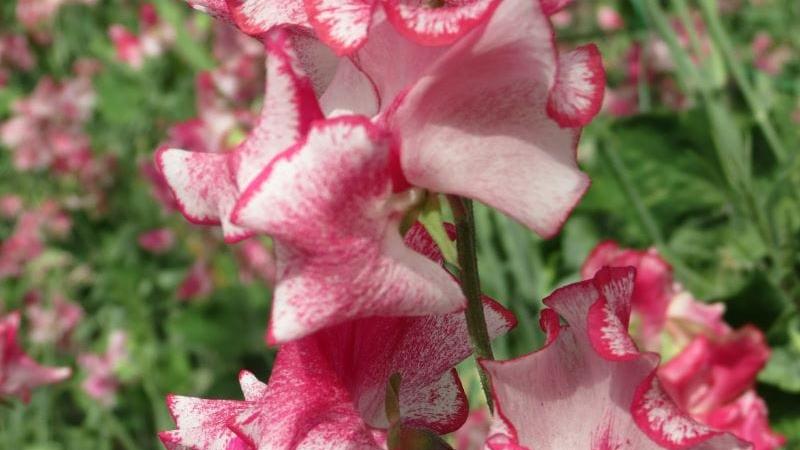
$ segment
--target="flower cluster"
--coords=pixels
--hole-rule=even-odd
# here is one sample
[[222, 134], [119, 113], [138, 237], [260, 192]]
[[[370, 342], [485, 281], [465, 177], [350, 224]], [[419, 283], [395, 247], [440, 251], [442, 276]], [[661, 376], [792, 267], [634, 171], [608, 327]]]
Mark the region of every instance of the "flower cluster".
[[[174, 195], [175, 206], [194, 224], [219, 225], [226, 243], [249, 242], [257, 235], [269, 235], [275, 246], [275, 286], [266, 341], [280, 348], [268, 383], [245, 371], [239, 376], [245, 400], [212, 400], [170, 395], [167, 403], [178, 428], [159, 435], [167, 449], [423, 448], [417, 442], [457, 430], [468, 418], [468, 405], [454, 366], [471, 354], [466, 288], [448, 271], [439, 244], [415, 218], [425, 192], [478, 200], [504, 213], [543, 236], [553, 236], [588, 187], [588, 178], [577, 167], [575, 151], [580, 129], [599, 112], [606, 79], [598, 49], [591, 44], [561, 53], [555, 46], [550, 17], [570, 2], [491, 0], [423, 2], [395, 0], [308, 1], [235, 0], [189, 0], [191, 5], [233, 25], [260, 41], [266, 53], [266, 84], [262, 109], [244, 140], [228, 148], [224, 132], [207, 132], [199, 139], [173, 139], [155, 152], [158, 171]], [[648, 307], [637, 300], [637, 283], [653, 284], [646, 270], [637, 282], [632, 268], [604, 268], [583, 282], [560, 289], [547, 299], [540, 323], [548, 338], [545, 349], [513, 361], [479, 361], [491, 380], [497, 412], [484, 445], [489, 449], [576, 448], [667, 448], [746, 449], [751, 445], [690, 417], [691, 407], [672, 401], [672, 386], [659, 376], [659, 356], [641, 351], [628, 331], [632, 312]], [[469, 308], [484, 313], [487, 338], [492, 339], [515, 326], [513, 314], [485, 296]], [[216, 107], [200, 103], [201, 124], [236, 123], [202, 118]], [[653, 320], [644, 329], [650, 340], [664, 323]]]
[[609, 241], [597, 246], [585, 263], [582, 272], [584, 277], [591, 276], [603, 266], [629, 266], [637, 268], [637, 276], [632, 293], [632, 315], [635, 322], [634, 338], [644, 348], [661, 352], [667, 362], [658, 370], [657, 375], [665, 391], [669, 393], [679, 406], [697, 420], [718, 429], [730, 431], [737, 436], [754, 444], [755, 450], [772, 450], [780, 447], [785, 440], [768, 428], [766, 404], [753, 390], [757, 375], [767, 362], [770, 353], [765, 338], [758, 328], [747, 326], [734, 330], [723, 319], [725, 307], [722, 303], [707, 304], [700, 302], [673, 279], [671, 267], [654, 249], [642, 251], [620, 248], [616, 243]]
[[122, 25], [116, 24], [109, 27], [108, 33], [115, 47], [117, 59], [135, 69], [141, 68], [147, 58], [155, 57], [161, 55], [167, 47], [171, 45], [175, 38], [175, 32], [170, 25], [165, 23], [161, 20], [152, 4], [146, 3], [140, 7], [139, 14], [140, 35], [134, 34]]

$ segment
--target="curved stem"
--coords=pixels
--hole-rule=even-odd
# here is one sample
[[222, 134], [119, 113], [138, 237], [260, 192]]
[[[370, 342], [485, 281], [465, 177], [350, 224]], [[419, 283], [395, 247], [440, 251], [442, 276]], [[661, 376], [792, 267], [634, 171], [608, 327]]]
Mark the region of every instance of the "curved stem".
[[[481, 296], [481, 292], [477, 259], [475, 225], [472, 204], [471, 200], [456, 196], [448, 196], [455, 221], [457, 233], [456, 243], [458, 252], [458, 259], [461, 270], [460, 274], [462, 290], [467, 300], [466, 316], [468, 331], [470, 335], [474, 352], [478, 358], [490, 360], [494, 359], [491, 343], [486, 323]], [[489, 409], [493, 412], [493, 401], [491, 389], [487, 375], [479, 364], [477, 368]]]

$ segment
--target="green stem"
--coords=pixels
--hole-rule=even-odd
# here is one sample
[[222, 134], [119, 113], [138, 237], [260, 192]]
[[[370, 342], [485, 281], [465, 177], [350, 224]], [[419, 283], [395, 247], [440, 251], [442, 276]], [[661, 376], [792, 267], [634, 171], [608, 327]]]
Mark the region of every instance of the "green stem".
[[[483, 308], [477, 260], [475, 224], [472, 204], [471, 200], [455, 196], [448, 196], [456, 225], [457, 235], [457, 246], [462, 290], [467, 300], [466, 318], [468, 330], [472, 343], [473, 349], [477, 357], [488, 360], [494, 359], [491, 343], [487, 327]], [[478, 372], [489, 409], [493, 412], [493, 401], [491, 387], [487, 375], [482, 367], [477, 365]]]
[[125, 428], [118, 420], [111, 411], [106, 411], [106, 422], [112, 434], [125, 450], [137, 450], [139, 447], [130, 436]]
[[712, 38], [724, 57], [745, 99], [777, 160], [782, 162], [786, 160], [788, 153], [772, 124], [769, 119], [767, 110], [762, 104], [758, 97], [745, 72], [744, 65], [740, 63], [730, 39], [720, 22], [714, 0], [700, 0], [700, 5], [704, 19], [709, 29]]

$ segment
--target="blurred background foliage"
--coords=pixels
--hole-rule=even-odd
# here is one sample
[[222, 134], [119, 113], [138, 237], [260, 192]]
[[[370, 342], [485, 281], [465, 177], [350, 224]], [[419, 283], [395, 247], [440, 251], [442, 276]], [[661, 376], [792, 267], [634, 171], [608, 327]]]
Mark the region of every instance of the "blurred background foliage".
[[[537, 319], [542, 299], [556, 287], [578, 279], [580, 266], [596, 243], [610, 238], [628, 247], [656, 247], [673, 266], [677, 279], [702, 300], [726, 302], [726, 320], [732, 324], [754, 323], [766, 332], [774, 353], [757, 389], [768, 402], [773, 427], [790, 438], [786, 448], [800, 448], [800, 157], [800, 2], [793, 0], [736, 1], [636, 0], [629, 2], [580, 2], [570, 10], [570, 22], [556, 28], [565, 48], [595, 41], [601, 48], [607, 68], [611, 100], [628, 100], [625, 111], [616, 111], [608, 98], [606, 111], [584, 130], [579, 152], [580, 165], [592, 178], [592, 186], [558, 237], [545, 242], [507, 218], [477, 204], [476, 213], [482, 288], [516, 312], [521, 326], [495, 343], [497, 358], [517, 357], [542, 345]], [[85, 375], [78, 369], [70, 381], [35, 391], [29, 406], [14, 400], [0, 406], [0, 449], [160, 449], [154, 433], [172, 427], [163, 398], [170, 391], [206, 397], [239, 398], [236, 373], [244, 367], [266, 379], [274, 352], [263, 344], [270, 294], [265, 283], [241, 284], [234, 254], [177, 214], [164, 213], [139, 169], [142, 161], [150, 159], [171, 124], [196, 116], [195, 76], [215, 64], [210, 48], [211, 19], [174, 0], [154, 0], [157, 13], [176, 30], [175, 45], [137, 70], [117, 61], [107, 28], [114, 22], [138, 29], [138, 1], [100, 0], [95, 5], [69, 4], [60, 9], [52, 21], [52, 42], [30, 45], [38, 64], [29, 72], [14, 72], [0, 92], [0, 121], [10, 116], [13, 101], [31, 92], [44, 73], [59, 79], [72, 76], [74, 61], [89, 56], [103, 63], [93, 80], [97, 104], [86, 126], [94, 155], [113, 155], [116, 161], [102, 208], [71, 208], [72, 230], [66, 238], [54, 240], [21, 277], [0, 279], [0, 295], [6, 311], [21, 307], [30, 289], [62, 293], [82, 306], [86, 314], [72, 339], [83, 349], [101, 352], [112, 329], [124, 329], [129, 337], [129, 361], [120, 370], [120, 389], [114, 407], [103, 407], [79, 389]], [[50, 198], [62, 201], [84, 188], [75, 178], [15, 170], [10, 151], [0, 151], [0, 194], [19, 194], [31, 205]], [[193, 262], [200, 256], [212, 258], [214, 289], [207, 297], [189, 302], [177, 301], [176, 290]], [[654, 76], [631, 77], [631, 47], [664, 44], [675, 66]], [[760, 69], [750, 43], [762, 32], [791, 54], [775, 72]], [[147, 253], [135, 243], [142, 232], [168, 226], [180, 236], [180, 244], [164, 254]], [[33, 345], [27, 347], [34, 357], [49, 364], [76, 366], [71, 352]], [[15, 18], [15, 1], [0, 3], [0, 31], [25, 33]], [[598, 7], [607, 5], [618, 11], [625, 25], [609, 28], [598, 23]], [[0, 219], [0, 240], [10, 236], [15, 222]], [[84, 276], [75, 281], [78, 268]]]

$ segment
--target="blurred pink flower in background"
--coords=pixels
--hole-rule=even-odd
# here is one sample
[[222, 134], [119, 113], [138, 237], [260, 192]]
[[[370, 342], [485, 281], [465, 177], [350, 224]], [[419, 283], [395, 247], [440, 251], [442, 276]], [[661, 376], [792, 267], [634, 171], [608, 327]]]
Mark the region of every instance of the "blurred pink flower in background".
[[139, 17], [139, 35], [135, 34], [123, 26], [118, 24], [110, 25], [108, 32], [116, 51], [117, 59], [135, 69], [141, 68], [147, 59], [159, 56], [175, 41], [175, 30], [165, 22], [161, 21], [153, 5], [149, 3], [145, 3], [140, 6]]
[[608, 5], [602, 5], [597, 8], [596, 15], [597, 24], [603, 31], [616, 31], [624, 28], [625, 24], [623, 19], [619, 12], [614, 8]]
[[484, 444], [489, 434], [492, 419], [490, 414], [484, 409], [477, 409], [471, 411], [465, 423], [457, 431], [453, 433], [454, 448], [460, 450], [480, 450], [484, 449]]
[[21, 197], [15, 194], [7, 194], [0, 196], [0, 216], [7, 219], [11, 219], [16, 217], [22, 210], [24, 205]]
[[38, 364], [23, 351], [18, 342], [18, 334], [20, 322], [20, 312], [13, 312], [0, 318], [0, 397], [16, 396], [27, 402], [30, 398], [31, 390], [42, 385], [57, 383], [66, 379], [71, 375], [71, 369], [67, 367], [46, 367]]
[[65, 237], [71, 228], [71, 220], [68, 215], [63, 212], [58, 204], [51, 200], [45, 200], [39, 207], [21, 213], [10, 236], [0, 243], [0, 279], [8, 277], [16, 277], [21, 274], [26, 264], [41, 254], [44, 249], [44, 240], [46, 236], [59, 237]]
[[115, 330], [109, 335], [107, 349], [103, 354], [84, 353], [78, 356], [78, 364], [86, 371], [87, 375], [81, 386], [88, 395], [104, 406], [112, 406], [115, 401], [115, 395], [120, 386], [120, 382], [117, 376], [117, 371], [121, 364], [125, 363], [128, 359], [127, 336], [123, 330]]
[[58, 344], [62, 346], [67, 346], [72, 332], [82, 319], [84, 314], [83, 309], [76, 303], [70, 301], [59, 293], [53, 294], [49, 305], [45, 305], [42, 295], [36, 291], [31, 291], [26, 296], [26, 305], [25, 312], [30, 326], [29, 337], [32, 342], [43, 344]]
[[206, 261], [201, 259], [194, 263], [178, 288], [177, 297], [179, 300], [188, 301], [204, 297], [211, 293], [213, 289], [213, 280], [210, 266]]
[[239, 269], [240, 279], [244, 282], [251, 282], [254, 280], [261, 280], [269, 286], [274, 286], [276, 275], [276, 264], [274, 256], [271, 250], [263, 243], [256, 238], [252, 238], [239, 243], [235, 248], [234, 253], [239, 264]]
[[138, 240], [140, 247], [152, 253], [163, 253], [172, 248], [175, 242], [175, 236], [171, 229], [165, 228], [159, 228], [140, 234]]
[[4, 88], [7, 83], [10, 75], [10, 71], [29, 71], [34, 67], [35, 61], [29, 47], [28, 42], [25, 36], [20, 34], [5, 34], [0, 36], [0, 88]]
[[785, 45], [776, 45], [771, 36], [765, 31], [759, 31], [753, 39], [751, 46], [755, 66], [762, 71], [770, 75], [777, 75], [782, 71], [785, 64], [792, 60], [794, 54], [789, 46]]

